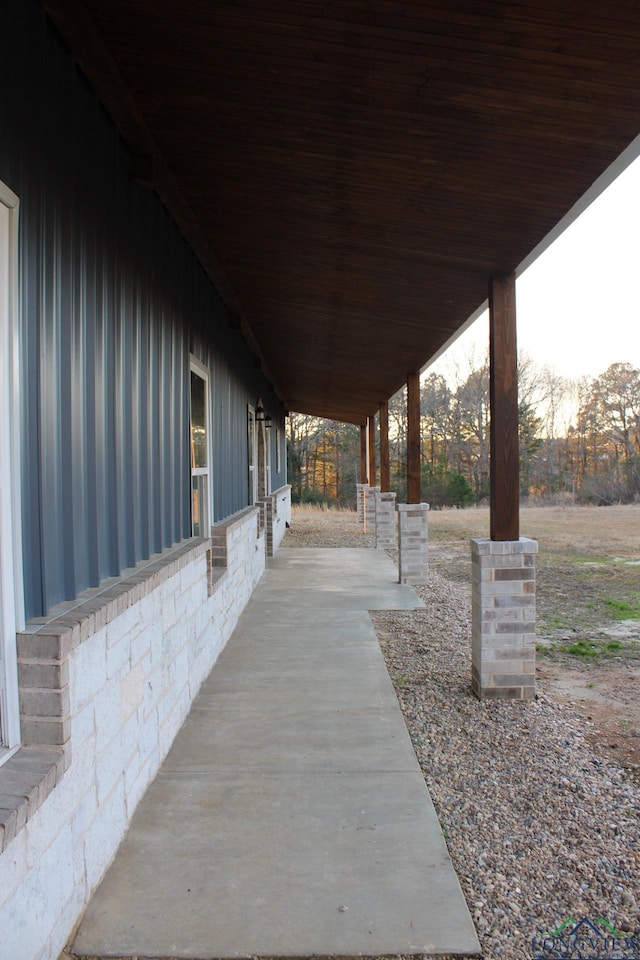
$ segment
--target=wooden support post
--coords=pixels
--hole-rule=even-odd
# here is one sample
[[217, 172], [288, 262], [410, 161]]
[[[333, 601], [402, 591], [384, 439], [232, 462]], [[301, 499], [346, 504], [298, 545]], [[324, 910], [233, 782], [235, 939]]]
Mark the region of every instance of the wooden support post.
[[360, 483], [365, 485], [368, 481], [367, 450], [367, 429], [366, 425], [360, 425]]
[[490, 538], [496, 541], [517, 541], [519, 537], [519, 454], [515, 274], [491, 278], [489, 286], [490, 327], [490, 407], [491, 411], [490, 454], [491, 493], [490, 504]]
[[390, 492], [390, 467], [389, 444], [389, 410], [388, 401], [381, 405], [379, 410], [380, 448], [380, 484], [382, 492]]
[[420, 383], [419, 372], [407, 374], [407, 503], [421, 503], [421, 475], [420, 452], [421, 445], [420, 430]]
[[376, 486], [376, 432], [375, 415], [368, 419], [368, 436], [369, 474], [369, 486]]

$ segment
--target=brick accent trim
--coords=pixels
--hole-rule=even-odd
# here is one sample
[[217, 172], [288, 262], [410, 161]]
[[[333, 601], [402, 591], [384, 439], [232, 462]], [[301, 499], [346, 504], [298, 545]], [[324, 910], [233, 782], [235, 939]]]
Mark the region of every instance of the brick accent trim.
[[21, 748], [0, 767], [0, 853], [4, 850], [36, 812], [60, 781], [69, 767], [70, 755], [61, 749], [50, 752], [44, 752], [28, 748]]

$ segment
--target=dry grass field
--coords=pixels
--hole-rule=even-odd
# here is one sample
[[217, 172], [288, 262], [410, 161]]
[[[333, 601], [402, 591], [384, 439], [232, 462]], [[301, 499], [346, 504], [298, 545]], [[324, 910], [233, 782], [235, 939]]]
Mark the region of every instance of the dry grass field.
[[[536, 565], [537, 595], [538, 677], [546, 693], [572, 705], [594, 721], [594, 735], [605, 749], [627, 766], [640, 769], [640, 516], [640, 505], [601, 507], [524, 507], [521, 511], [521, 535], [536, 539], [540, 547]], [[487, 508], [433, 511], [429, 517], [430, 563], [446, 579], [471, 586], [469, 538], [489, 536], [489, 513]], [[293, 510], [292, 525], [284, 545], [349, 546], [373, 546], [371, 537], [363, 535], [354, 512], [300, 506]]]
[[[521, 535], [535, 539], [542, 545], [571, 550], [577, 553], [640, 558], [640, 504], [606, 507], [580, 506], [554, 507], [522, 507], [520, 513]], [[485, 508], [451, 509], [431, 512], [429, 517], [430, 527], [430, 538], [438, 542], [487, 536], [489, 531], [489, 509]]]

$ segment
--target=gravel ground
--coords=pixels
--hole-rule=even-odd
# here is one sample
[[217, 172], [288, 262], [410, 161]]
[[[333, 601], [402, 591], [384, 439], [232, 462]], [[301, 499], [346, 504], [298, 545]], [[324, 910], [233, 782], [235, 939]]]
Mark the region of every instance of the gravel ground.
[[[567, 919], [604, 919], [618, 930], [640, 934], [640, 789], [612, 759], [596, 752], [586, 739], [592, 724], [569, 706], [555, 701], [540, 688], [536, 700], [526, 703], [478, 702], [470, 691], [471, 607], [468, 586], [447, 580], [432, 570], [426, 585], [416, 590], [428, 606], [422, 611], [375, 613], [373, 621], [424, 776], [437, 811], [448, 847], [478, 932], [485, 959], [523, 960], [532, 956], [531, 939], [556, 928]], [[297, 523], [294, 546], [353, 546], [358, 531], [346, 523], [343, 541], [335, 527], [321, 535]]]

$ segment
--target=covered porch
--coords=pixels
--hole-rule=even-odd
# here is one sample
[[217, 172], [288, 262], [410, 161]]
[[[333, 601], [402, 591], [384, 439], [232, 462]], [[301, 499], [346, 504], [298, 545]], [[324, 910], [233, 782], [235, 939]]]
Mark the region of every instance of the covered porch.
[[[158, 546], [186, 551], [107, 598], [109, 623], [102, 604], [48, 632], [39, 625], [19, 641], [35, 692], [26, 681], [17, 706], [47, 734], [53, 760], [44, 774], [20, 774], [20, 814], [12, 808], [2, 867], [12, 883], [0, 915], [12, 934], [11, 956], [53, 960], [90, 900], [73, 949], [86, 956], [161, 956], [474, 954], [478, 945], [368, 623], [368, 611], [413, 595], [392, 569], [368, 570], [369, 554], [359, 550], [357, 574], [331, 557], [315, 567], [312, 553], [275, 560], [145, 800], [140, 800], [260, 576], [270, 545], [254, 494], [253, 439], [259, 411], [298, 411], [355, 423], [371, 438], [384, 427], [387, 399], [406, 383], [409, 395], [409, 514], [420, 506], [419, 376], [491, 299], [492, 497], [487, 574], [492, 606], [479, 603], [475, 651], [481, 664], [500, 661], [504, 679], [477, 673], [477, 693], [531, 698], [532, 666], [526, 603], [502, 601], [514, 584], [532, 584], [531, 567], [520, 570], [515, 277], [637, 154], [640, 111], [640, 23], [633, 2], [609, 9], [577, 2], [398, 3], [374, 0], [207, 3], [202, 0], [13, 0], [10, 31], [25, 45], [7, 45], [8, 116], [18, 133], [1, 181], [21, 179], [10, 210], [32, 217], [24, 253], [34, 275], [24, 306], [35, 314], [16, 344], [43, 363], [24, 422], [15, 419], [16, 436], [46, 444], [38, 474], [25, 449], [13, 486], [37, 476], [37, 493], [58, 490], [58, 465], [90, 487], [94, 457], [65, 458], [66, 420], [41, 388], [60, 380], [60, 407], [78, 412], [90, 452], [94, 433], [105, 439], [101, 485], [113, 495], [115, 523], [85, 500], [86, 534], [60, 522], [59, 555], [67, 563], [63, 533], [79, 540], [80, 557], [100, 534], [132, 533], [109, 470], [118, 461], [118, 482], [133, 479], [155, 529], [178, 517], [188, 531], [187, 384], [193, 362], [206, 366], [229, 403], [212, 402], [211, 460], [228, 468], [214, 493], [229, 493], [218, 517], [229, 523], [228, 554], [216, 555], [216, 527], [201, 539], [170, 537]], [[33, 543], [32, 582], [43, 568], [63, 569], [26, 512], [26, 533], [1, 568], [21, 573], [21, 543]], [[101, 307], [94, 351], [68, 326], [68, 302]], [[159, 505], [142, 450], [161, 466], [177, 465], [182, 448], [184, 490], [166, 480], [167, 505]], [[148, 370], [157, 398], [180, 400], [155, 420], [157, 443], [140, 430], [151, 389], [139, 372]], [[148, 281], [154, 339], [133, 339], [142, 290]], [[131, 375], [110, 391], [108, 357], [135, 359]], [[83, 386], [96, 384], [115, 406], [86, 407]], [[135, 393], [130, 436], [117, 438], [123, 403]], [[131, 829], [100, 892], [92, 897], [130, 821]], [[70, 273], [63, 298], [55, 282], [57, 267]], [[114, 257], [113, 279], [103, 280], [106, 248]], [[75, 520], [81, 511], [66, 487], [65, 508]], [[116, 230], [108, 228], [112, 196], [119, 199]], [[24, 747], [40, 743], [22, 723]], [[360, 479], [377, 487], [375, 464]], [[163, 249], [154, 255], [154, 240], [166, 229]], [[2, 630], [20, 632], [10, 614]]]
[[[244, 337], [271, 392], [286, 409], [359, 425], [371, 451], [380, 430], [380, 493], [389, 492], [385, 437], [389, 397], [408, 386], [407, 476], [407, 542], [427, 526], [420, 481], [419, 376], [489, 304], [491, 372], [491, 516], [486, 538], [474, 546], [479, 585], [475, 615], [474, 688], [480, 698], [530, 698], [533, 694], [531, 619], [535, 543], [522, 543], [519, 526], [519, 459], [515, 280], [526, 268], [637, 155], [640, 108], [639, 24], [635, 4], [624, 3], [615, 11], [577, 3], [480, 4], [320, 3], [206, 5], [192, 0], [178, 8], [146, 0], [124, 5], [116, 0], [43, 0], [43, 5], [116, 124], [131, 153], [126, 177], [159, 195], [230, 311], [230, 327]], [[524, 602], [517, 587], [506, 625], [494, 626], [505, 615], [499, 594], [512, 588], [507, 582], [530, 581]], [[425, 578], [425, 550], [406, 562], [409, 580]], [[363, 485], [377, 487], [376, 465], [370, 461], [359, 472]]]

